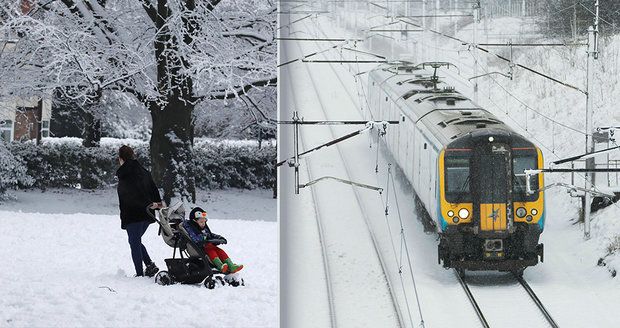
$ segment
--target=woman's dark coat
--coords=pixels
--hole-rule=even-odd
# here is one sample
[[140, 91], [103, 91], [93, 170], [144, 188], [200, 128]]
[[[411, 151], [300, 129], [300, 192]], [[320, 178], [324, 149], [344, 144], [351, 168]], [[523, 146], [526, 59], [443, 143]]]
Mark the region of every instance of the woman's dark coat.
[[151, 176], [150, 172], [143, 168], [137, 160], [128, 160], [117, 170], [116, 174], [119, 180], [117, 189], [119, 200], [121, 223], [121, 228], [126, 229], [127, 224], [143, 221], [155, 222], [147, 213], [146, 207], [153, 202], [161, 202], [161, 198], [158, 190]]

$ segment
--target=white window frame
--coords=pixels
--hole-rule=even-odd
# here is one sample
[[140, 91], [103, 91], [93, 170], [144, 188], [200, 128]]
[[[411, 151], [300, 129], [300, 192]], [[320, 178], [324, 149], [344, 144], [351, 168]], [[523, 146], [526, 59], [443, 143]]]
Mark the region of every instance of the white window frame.
[[10, 127], [0, 127], [0, 132], [7, 131], [7, 129], [10, 133], [8, 142], [12, 142], [14, 139], [14, 126], [15, 122], [13, 120], [5, 119], [0, 119], [0, 122], [4, 122], [9, 121], [11, 122]]
[[[50, 137], [50, 126], [51, 122], [48, 120], [43, 120], [41, 121], [41, 125], [40, 134], [41, 138], [45, 138]], [[44, 123], [47, 122], [47, 128], [44, 127]], [[44, 132], [47, 132], [47, 135], [44, 135]]]

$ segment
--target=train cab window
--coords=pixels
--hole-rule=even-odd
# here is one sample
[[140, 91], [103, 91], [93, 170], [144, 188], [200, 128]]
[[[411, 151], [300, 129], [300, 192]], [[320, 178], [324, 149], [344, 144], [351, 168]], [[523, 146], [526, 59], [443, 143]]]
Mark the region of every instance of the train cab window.
[[445, 193], [446, 201], [453, 203], [471, 202], [470, 183], [470, 156], [465, 156], [451, 157], [445, 156]]
[[[513, 156], [513, 201], [534, 201], [538, 199], [538, 193], [534, 193], [533, 195], [527, 195], [526, 188], [526, 177], [522, 175], [526, 169], [537, 169], [537, 158], [534, 156]], [[539, 184], [537, 175], [531, 177], [531, 183], [532, 189], [537, 189]]]

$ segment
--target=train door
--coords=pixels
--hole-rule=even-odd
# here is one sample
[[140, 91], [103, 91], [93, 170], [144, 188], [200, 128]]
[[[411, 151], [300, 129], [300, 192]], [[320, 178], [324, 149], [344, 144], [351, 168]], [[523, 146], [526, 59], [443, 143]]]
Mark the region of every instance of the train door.
[[479, 228], [480, 232], [505, 232], [510, 226], [509, 222], [512, 211], [512, 173], [512, 164], [510, 148], [506, 145], [502, 144], [492, 144], [480, 147], [475, 150], [475, 156], [472, 157], [472, 181], [473, 211], [474, 219], [478, 218]]
[[430, 166], [432, 159], [432, 153], [430, 149], [430, 144], [426, 140], [422, 140], [422, 145], [421, 156], [423, 160], [421, 164], [422, 165], [421, 176], [421, 184], [420, 186], [423, 194], [419, 196], [423, 199], [425, 205], [430, 206], [430, 196], [429, 192], [430, 176], [431, 176], [430, 172], [432, 171]]
[[437, 160], [438, 154], [436, 153], [434, 148], [429, 148], [429, 185], [429, 204], [436, 204], [436, 197], [435, 188], [436, 184], [437, 164]]
[[421, 188], [420, 189], [422, 179], [421, 174], [421, 163], [423, 155], [424, 155], [422, 146], [423, 142], [421, 132], [417, 128], [415, 134], [414, 161], [414, 172], [415, 180], [414, 187], [418, 193], [420, 192]]
[[410, 145], [411, 151], [411, 170], [410, 168], [411, 181], [414, 188], [416, 187], [418, 182], [417, 167], [416, 163], [417, 159], [418, 158], [416, 145], [418, 137], [417, 134], [417, 130], [415, 126], [412, 121], [411, 127], [410, 125], [411, 137]]
[[[395, 147], [397, 151], [398, 157], [397, 161], [401, 167], [404, 163], [406, 159], [404, 155], [406, 154], [404, 150], [405, 150], [406, 142], [404, 138], [401, 138], [401, 134], [407, 133], [405, 129], [400, 128], [400, 124], [396, 125], [395, 125], [397, 129], [398, 133], [397, 132], [395, 143]], [[395, 111], [394, 115], [392, 119], [397, 119], [398, 117], [396, 114], [396, 110]], [[399, 109], [398, 108], [395, 104], [394, 108]], [[402, 142], [403, 144], [400, 143]]]
[[403, 169], [408, 179], [413, 183], [413, 176], [411, 175], [413, 164], [412, 165], [413, 157], [412, 151], [413, 137], [413, 133], [412, 126], [408, 120], [404, 127], [406, 134], [406, 152], [405, 161]]

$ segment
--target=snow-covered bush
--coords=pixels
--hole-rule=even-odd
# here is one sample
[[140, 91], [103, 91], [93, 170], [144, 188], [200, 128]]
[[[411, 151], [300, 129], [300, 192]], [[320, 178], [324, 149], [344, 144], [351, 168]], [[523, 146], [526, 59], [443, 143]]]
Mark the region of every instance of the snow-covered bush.
[[31, 176], [28, 175], [26, 166], [17, 158], [11, 153], [2, 140], [0, 140], [0, 200], [5, 200], [8, 196], [5, 192], [10, 188], [17, 188], [19, 185], [24, 186], [30, 186], [34, 181]]
[[194, 148], [194, 154], [196, 178], [195, 180], [198, 187], [207, 189], [232, 187], [249, 189], [260, 188], [270, 188], [275, 182], [275, 172], [274, 168], [275, 156], [275, 147], [268, 145], [261, 148], [249, 146], [237, 146], [220, 144]]
[[[44, 189], [51, 187], [76, 187], [82, 185], [85, 178], [101, 187], [114, 184], [116, 180], [115, 173], [118, 167], [117, 154], [119, 146], [126, 143], [133, 147], [138, 159], [146, 168], [150, 167], [149, 147], [147, 142], [137, 140], [104, 138], [99, 148], [87, 148], [82, 146], [79, 138], [46, 138], [40, 146], [30, 142], [9, 144], [7, 153], [16, 159], [16, 163], [23, 162], [24, 174], [34, 178], [31, 182], [19, 180], [15, 184], [22, 188], [31, 186]], [[223, 143], [200, 143], [194, 150], [194, 158], [197, 186], [204, 189], [225, 188], [229, 187], [250, 189], [271, 187], [275, 181], [274, 163], [276, 156], [275, 147], [271, 144], [261, 147]], [[90, 177], [81, 177], [82, 166], [90, 167]], [[11, 167], [4, 164], [0, 170], [0, 175], [4, 168]], [[3, 163], [5, 158], [0, 149]]]

